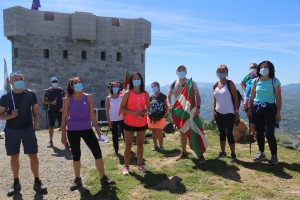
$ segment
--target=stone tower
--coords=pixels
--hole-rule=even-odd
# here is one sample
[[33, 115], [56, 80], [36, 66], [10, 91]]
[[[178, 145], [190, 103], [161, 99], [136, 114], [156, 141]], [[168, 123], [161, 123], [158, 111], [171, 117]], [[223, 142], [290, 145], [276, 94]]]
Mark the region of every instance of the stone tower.
[[70, 14], [42, 11], [31, 10], [18, 6], [4, 9], [4, 35], [12, 42], [12, 71], [21, 70], [25, 77], [25, 83], [28, 88], [36, 92], [39, 102], [40, 114], [40, 128], [46, 128], [45, 112], [41, 100], [46, 90], [50, 85], [50, 78], [55, 75], [59, 80], [61, 87], [66, 90], [68, 78], [75, 76], [79, 76], [82, 80], [85, 87], [84, 91], [92, 94], [94, 102], [94, 107], [100, 107], [100, 100], [103, 100], [108, 94], [107, 84], [112, 81], [123, 81], [127, 70], [140, 72], [145, 78], [145, 50], [151, 43], [151, 23], [143, 18], [129, 19], [120, 18], [102, 17], [96, 16], [91, 13], [77, 12]]

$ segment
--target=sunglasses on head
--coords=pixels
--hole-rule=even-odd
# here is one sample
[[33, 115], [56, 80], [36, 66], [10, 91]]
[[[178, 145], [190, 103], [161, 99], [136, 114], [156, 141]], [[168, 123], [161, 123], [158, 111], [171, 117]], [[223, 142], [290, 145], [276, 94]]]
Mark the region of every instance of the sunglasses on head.
[[10, 76], [17, 75], [22, 75], [22, 72], [18, 70], [19, 71], [15, 71], [10, 74]]

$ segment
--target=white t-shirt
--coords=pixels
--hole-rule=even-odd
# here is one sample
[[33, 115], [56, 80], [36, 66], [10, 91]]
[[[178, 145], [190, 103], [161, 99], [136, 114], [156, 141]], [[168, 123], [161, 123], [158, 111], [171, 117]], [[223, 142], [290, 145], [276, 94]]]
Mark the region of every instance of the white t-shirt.
[[[172, 88], [173, 84], [173, 82], [169, 87], [169, 92], [172, 93], [175, 99], [176, 100], [180, 94], [187, 83], [188, 83], [189, 79], [185, 78], [184, 81], [182, 81], [176, 80], [174, 87], [175, 88]], [[198, 88], [195, 82], [193, 80], [193, 84], [194, 92], [198, 92]]]
[[216, 99], [216, 105], [215, 109], [218, 113], [223, 114], [228, 114], [230, 113], [235, 114], [234, 109], [234, 108], [231, 95], [226, 83], [226, 85], [222, 88], [221, 89], [217, 87], [216, 88], [214, 91], [214, 95]]
[[123, 118], [120, 114], [119, 109], [122, 98], [120, 94], [117, 99], [111, 98], [111, 96], [109, 97], [110, 105], [109, 114], [111, 122], [112, 121], [119, 121], [123, 120]]

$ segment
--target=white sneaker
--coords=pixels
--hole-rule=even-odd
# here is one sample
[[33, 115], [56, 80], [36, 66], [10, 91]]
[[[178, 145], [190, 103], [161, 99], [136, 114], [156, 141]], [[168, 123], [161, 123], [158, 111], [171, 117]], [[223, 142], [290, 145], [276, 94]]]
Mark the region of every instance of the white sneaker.
[[129, 173], [129, 168], [128, 167], [124, 167], [123, 171], [123, 175], [128, 175]]
[[138, 170], [139, 170], [144, 173], [147, 173], [149, 171], [142, 165], [138, 165]]

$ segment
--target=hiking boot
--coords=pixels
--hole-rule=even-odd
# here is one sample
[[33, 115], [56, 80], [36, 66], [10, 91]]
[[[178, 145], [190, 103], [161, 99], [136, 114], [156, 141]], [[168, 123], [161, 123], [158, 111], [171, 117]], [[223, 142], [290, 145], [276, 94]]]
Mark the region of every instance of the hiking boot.
[[272, 155], [271, 159], [269, 161], [270, 164], [277, 165], [278, 164], [278, 160], [277, 155]]
[[266, 157], [264, 152], [259, 152], [253, 159], [253, 161], [258, 162], [260, 162], [266, 160]]
[[205, 163], [206, 161], [203, 155], [198, 158], [198, 163]]
[[105, 174], [100, 180], [100, 184], [103, 186], [108, 185], [112, 185], [116, 184], [116, 182], [111, 180], [112, 179], [109, 179]]
[[144, 167], [145, 166], [141, 164], [139, 165], [138, 166], [138, 170], [139, 170], [144, 173], [147, 173], [149, 171]]
[[7, 196], [11, 196], [21, 191], [21, 184], [18, 182], [14, 182], [11, 187], [8, 191]]
[[48, 142], [48, 147], [53, 147], [54, 145], [53, 146], [53, 141], [52, 140]]
[[129, 168], [128, 167], [124, 167], [123, 171], [123, 175], [128, 175], [129, 173]]
[[219, 152], [218, 156], [215, 158], [218, 159], [222, 158], [227, 157], [227, 156], [226, 152]]
[[187, 152], [181, 152], [179, 156], [176, 160], [177, 161], [179, 161], [188, 157], [188, 156]]
[[231, 153], [230, 162], [233, 163], [236, 161], [236, 154], [235, 153]]
[[82, 187], [82, 182], [81, 177], [76, 177], [70, 188], [71, 191], [73, 191], [77, 189]]
[[35, 180], [33, 188], [36, 192], [45, 193], [47, 192], [47, 187], [44, 186], [40, 180], [36, 181]]

